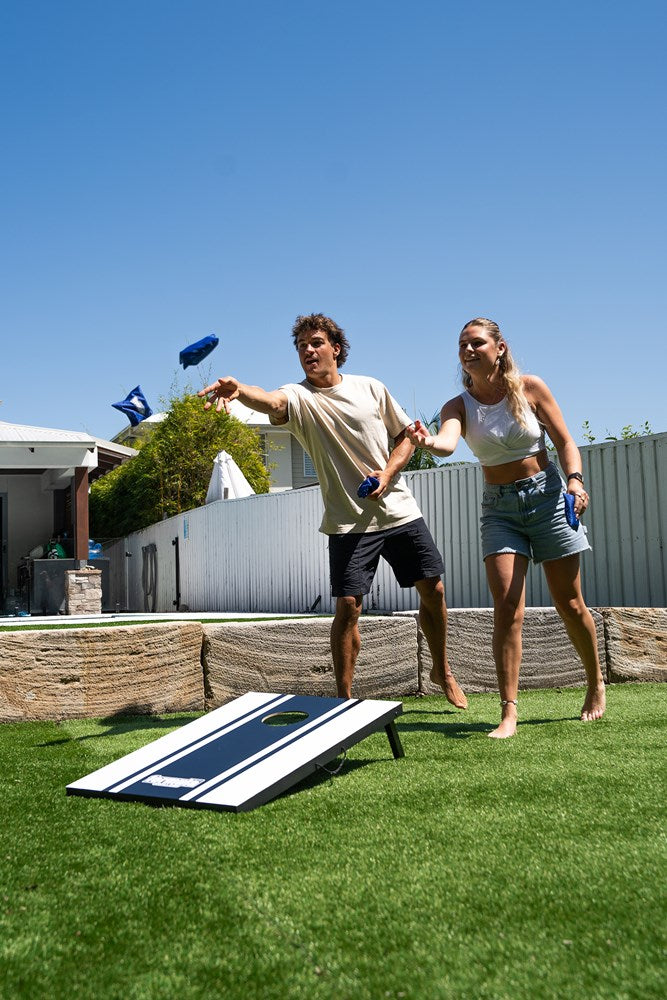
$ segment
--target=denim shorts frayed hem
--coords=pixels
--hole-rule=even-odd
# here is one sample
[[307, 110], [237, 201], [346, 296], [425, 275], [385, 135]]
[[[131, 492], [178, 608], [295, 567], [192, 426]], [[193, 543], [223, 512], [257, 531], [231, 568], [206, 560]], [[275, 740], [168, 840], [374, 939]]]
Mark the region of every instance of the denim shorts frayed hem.
[[481, 521], [482, 551], [484, 559], [493, 554], [514, 553], [523, 555], [537, 564], [570, 556], [590, 549], [585, 526], [581, 522], [575, 530], [566, 521], [564, 497], [566, 487], [556, 467], [551, 462], [548, 467], [534, 476], [509, 484], [498, 485], [484, 484]]

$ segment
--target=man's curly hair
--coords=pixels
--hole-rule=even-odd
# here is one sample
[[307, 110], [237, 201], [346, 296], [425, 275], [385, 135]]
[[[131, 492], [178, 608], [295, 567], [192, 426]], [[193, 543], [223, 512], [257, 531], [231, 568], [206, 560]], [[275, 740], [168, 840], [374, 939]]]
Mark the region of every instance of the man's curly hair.
[[311, 314], [306, 316], [298, 315], [292, 329], [293, 342], [296, 348], [299, 336], [304, 333], [320, 331], [326, 334], [330, 343], [339, 346], [340, 350], [336, 360], [338, 368], [342, 367], [348, 356], [350, 346], [342, 328], [337, 325], [334, 320], [322, 314]]

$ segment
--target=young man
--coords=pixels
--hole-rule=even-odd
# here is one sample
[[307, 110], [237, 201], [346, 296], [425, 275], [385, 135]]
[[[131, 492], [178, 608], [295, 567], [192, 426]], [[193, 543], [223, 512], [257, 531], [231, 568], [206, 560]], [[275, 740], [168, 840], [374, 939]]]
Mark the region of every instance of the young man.
[[[381, 554], [388, 560], [401, 587], [415, 586], [420, 598], [420, 623], [428, 642], [433, 664], [431, 679], [442, 687], [448, 700], [458, 708], [467, 708], [467, 700], [450, 669], [446, 655], [446, 608], [441, 575], [445, 567], [415, 500], [400, 474], [414, 450], [405, 432], [411, 422], [380, 381], [366, 377], [340, 374], [350, 346], [341, 328], [327, 316], [314, 314], [297, 317], [292, 333], [306, 379], [269, 392], [226, 376], [198, 393], [206, 397], [205, 410], [215, 403], [218, 412], [236, 398], [252, 409], [268, 414], [272, 423], [286, 425], [309, 454], [317, 471], [324, 504], [324, 515], [320, 530], [328, 535], [332, 593], [336, 598], [336, 610], [331, 632], [331, 648], [339, 697], [350, 697], [354, 670], [361, 643], [358, 625], [363, 595], [369, 593]], [[371, 474], [380, 485], [363, 500], [356, 495], [359, 484]]]

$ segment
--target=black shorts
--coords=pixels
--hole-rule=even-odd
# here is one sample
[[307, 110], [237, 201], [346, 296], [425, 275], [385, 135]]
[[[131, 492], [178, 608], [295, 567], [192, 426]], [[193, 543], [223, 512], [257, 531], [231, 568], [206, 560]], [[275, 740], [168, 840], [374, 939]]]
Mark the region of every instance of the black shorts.
[[424, 519], [420, 518], [403, 525], [378, 532], [338, 534], [329, 535], [329, 552], [331, 591], [333, 597], [365, 595], [370, 592], [379, 561], [381, 555], [389, 563], [400, 586], [405, 588], [413, 586], [419, 580], [440, 576], [444, 571], [443, 561]]

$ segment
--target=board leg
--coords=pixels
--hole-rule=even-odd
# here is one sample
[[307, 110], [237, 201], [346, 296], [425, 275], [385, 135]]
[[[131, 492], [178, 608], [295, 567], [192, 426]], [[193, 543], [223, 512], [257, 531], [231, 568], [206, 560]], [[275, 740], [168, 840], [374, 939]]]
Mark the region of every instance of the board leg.
[[384, 727], [387, 734], [394, 758], [397, 759], [404, 757], [405, 755], [397, 729], [394, 721], [393, 720]]

